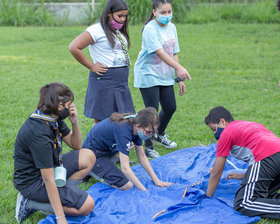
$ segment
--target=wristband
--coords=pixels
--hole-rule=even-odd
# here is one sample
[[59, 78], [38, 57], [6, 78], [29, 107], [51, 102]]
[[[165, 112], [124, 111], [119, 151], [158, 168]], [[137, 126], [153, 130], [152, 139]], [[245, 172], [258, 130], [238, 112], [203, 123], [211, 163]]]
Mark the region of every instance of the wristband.
[[65, 215], [61, 216], [59, 216], [57, 217], [56, 215], [56, 220], [61, 219], [65, 217]]
[[174, 80], [177, 82], [183, 81], [178, 77]]

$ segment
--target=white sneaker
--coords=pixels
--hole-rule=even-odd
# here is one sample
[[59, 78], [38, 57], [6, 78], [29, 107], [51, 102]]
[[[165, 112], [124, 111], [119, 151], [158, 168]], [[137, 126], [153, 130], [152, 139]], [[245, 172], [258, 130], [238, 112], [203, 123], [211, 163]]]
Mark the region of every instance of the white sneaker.
[[149, 146], [151, 147], [145, 147], [145, 153], [147, 157], [151, 159], [155, 158], [159, 158], [160, 156], [160, 154], [155, 150], [153, 146]]
[[165, 148], [172, 149], [177, 147], [177, 144], [174, 142], [168, 139], [166, 134], [164, 133], [163, 135], [155, 134], [154, 136], [154, 140], [158, 143], [164, 146]]

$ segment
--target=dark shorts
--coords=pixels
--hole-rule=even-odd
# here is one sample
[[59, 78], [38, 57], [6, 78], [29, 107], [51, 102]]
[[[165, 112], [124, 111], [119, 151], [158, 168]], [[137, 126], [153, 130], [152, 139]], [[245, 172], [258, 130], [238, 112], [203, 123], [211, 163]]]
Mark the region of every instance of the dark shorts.
[[[88, 196], [88, 193], [81, 189], [66, 182], [65, 186], [56, 188], [58, 189], [62, 205], [66, 207], [73, 207], [79, 210], [85, 202]], [[46, 203], [50, 203], [47, 193], [46, 188], [41, 177], [29, 187], [20, 192], [27, 198], [36, 201]], [[79, 150], [73, 150], [63, 155], [63, 165], [67, 170], [67, 179], [75, 172], [79, 171], [79, 166], [78, 162], [79, 156]]]
[[115, 165], [110, 159], [110, 157], [103, 156], [101, 157], [97, 157], [95, 166], [94, 166], [92, 170], [99, 178], [103, 179], [106, 184], [110, 185], [114, 185], [119, 188], [123, 187], [124, 185], [128, 183], [129, 180], [127, 178], [119, 168], [115, 166]]
[[128, 81], [129, 69], [126, 67], [121, 67], [119, 68], [111, 68], [105, 73], [101, 76], [96, 74], [97, 73], [90, 72], [88, 80], [88, 84], [86, 96], [85, 101], [84, 112], [85, 116], [93, 119], [102, 120], [109, 117], [113, 112], [126, 113], [135, 113], [135, 112], [131, 95], [128, 85]]

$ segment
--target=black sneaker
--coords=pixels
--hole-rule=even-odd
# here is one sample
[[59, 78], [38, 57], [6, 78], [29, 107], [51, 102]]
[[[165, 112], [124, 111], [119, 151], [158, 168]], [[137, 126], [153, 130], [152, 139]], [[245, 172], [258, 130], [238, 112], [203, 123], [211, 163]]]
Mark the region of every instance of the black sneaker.
[[155, 158], [159, 158], [160, 156], [160, 154], [155, 150], [153, 146], [148, 146], [150, 147], [145, 147], [145, 153], [147, 157], [151, 159]]
[[36, 211], [37, 210], [32, 209], [27, 205], [28, 199], [26, 198], [19, 192], [17, 196], [16, 209], [15, 215], [15, 219], [20, 223], [23, 223], [24, 220], [28, 218], [29, 215]]
[[164, 146], [165, 148], [172, 149], [177, 147], [177, 144], [174, 142], [168, 139], [166, 134], [164, 133], [163, 135], [155, 134], [153, 138], [156, 142]]

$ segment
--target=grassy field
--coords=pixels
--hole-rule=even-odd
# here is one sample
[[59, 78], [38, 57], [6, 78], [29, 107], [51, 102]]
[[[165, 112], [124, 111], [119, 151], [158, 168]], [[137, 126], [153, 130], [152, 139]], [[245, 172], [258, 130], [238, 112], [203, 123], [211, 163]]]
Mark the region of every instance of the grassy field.
[[[187, 67], [193, 79], [186, 82], [187, 92], [185, 96], [180, 97], [176, 86], [177, 110], [168, 127], [167, 132], [171, 139], [178, 143], [178, 149], [200, 145], [208, 145], [213, 136], [204, 123], [204, 118], [212, 107], [222, 105], [229, 109], [235, 118], [254, 121], [264, 124], [280, 137], [279, 95], [280, 91], [278, 83], [280, 79], [279, 67], [280, 63], [280, 29], [279, 24], [244, 24], [210, 23], [199, 25], [177, 25], [181, 51], [179, 57], [182, 64]], [[1, 116], [0, 125], [0, 156], [1, 160], [0, 187], [0, 223], [14, 223], [14, 211], [17, 192], [12, 185], [13, 163], [13, 147], [17, 132], [20, 127], [31, 112], [35, 109], [38, 102], [38, 92], [40, 87], [48, 82], [58, 81], [66, 83], [73, 91], [75, 95], [75, 101], [79, 114], [79, 121], [83, 139], [93, 124], [92, 120], [86, 118], [83, 114], [83, 108], [88, 76], [88, 71], [74, 60], [68, 50], [68, 46], [72, 39], [82, 32], [86, 27], [57, 27], [53, 28], [31, 27], [16, 28], [12, 27], [0, 27], [0, 111]], [[130, 53], [132, 64], [129, 82], [136, 110], [143, 109], [143, 103], [139, 90], [133, 87], [133, 67], [141, 45], [141, 26], [130, 26], [130, 32], [132, 43]], [[25, 223], [36, 223], [45, 216], [35, 212]], [[157, 148], [162, 155], [171, 151], [158, 146]], [[260, 223], [265, 224], [280, 223], [272, 220], [261, 220]], [[83, 189], [87, 189], [95, 182], [91, 180], [89, 184], [81, 184]], [[69, 150], [65, 147], [64, 152]]]

